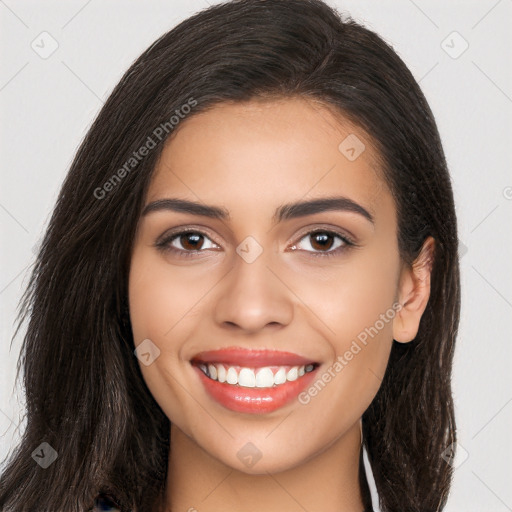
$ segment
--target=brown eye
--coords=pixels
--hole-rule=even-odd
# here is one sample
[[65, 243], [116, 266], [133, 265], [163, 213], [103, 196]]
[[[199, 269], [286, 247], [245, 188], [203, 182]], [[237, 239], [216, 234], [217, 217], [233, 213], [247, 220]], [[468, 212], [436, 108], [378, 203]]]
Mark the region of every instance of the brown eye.
[[352, 241], [345, 236], [339, 233], [326, 230], [316, 230], [308, 233], [300, 239], [299, 243], [293, 246], [292, 249], [299, 249], [303, 251], [308, 252], [316, 256], [333, 256], [342, 252], [350, 247], [355, 245]]
[[204, 242], [205, 237], [201, 234], [193, 232], [187, 232], [189, 233], [180, 234], [178, 238], [182, 246], [186, 250], [200, 250]]
[[331, 234], [326, 232], [317, 232], [309, 235], [312, 241], [311, 246], [316, 250], [328, 250], [332, 247], [334, 243], [333, 238], [335, 237]]
[[193, 256], [199, 253], [205, 252], [209, 249], [214, 250], [220, 249], [218, 245], [211, 241], [210, 237], [199, 231], [180, 231], [166, 236], [160, 241], [155, 244], [158, 249], [162, 251], [173, 253], [179, 256]]

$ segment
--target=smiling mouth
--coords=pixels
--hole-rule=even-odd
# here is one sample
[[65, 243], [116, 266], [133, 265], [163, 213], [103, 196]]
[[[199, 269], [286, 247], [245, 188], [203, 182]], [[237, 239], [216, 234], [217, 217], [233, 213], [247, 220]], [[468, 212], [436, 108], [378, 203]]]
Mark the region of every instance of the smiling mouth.
[[194, 360], [193, 365], [197, 366], [209, 379], [217, 382], [234, 386], [250, 388], [275, 388], [281, 386], [286, 383], [295, 381], [306, 374], [312, 372], [319, 366], [318, 363], [310, 363], [302, 365], [287, 365], [256, 367], [244, 367], [236, 365], [230, 365], [223, 363], [208, 363]]
[[223, 349], [200, 352], [193, 357], [190, 362], [209, 397], [222, 406], [236, 412], [254, 414], [264, 414], [273, 412], [291, 403], [305, 387], [311, 384], [321, 363], [291, 352], [263, 349], [249, 349], [241, 347], [228, 347]]

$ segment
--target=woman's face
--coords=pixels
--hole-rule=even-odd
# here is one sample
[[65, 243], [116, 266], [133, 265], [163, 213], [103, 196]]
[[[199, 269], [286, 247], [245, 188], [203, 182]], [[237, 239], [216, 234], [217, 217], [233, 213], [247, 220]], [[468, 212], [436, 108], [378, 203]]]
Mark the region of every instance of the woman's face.
[[[146, 199], [147, 212], [141, 216], [133, 252], [129, 282], [130, 317], [141, 368], [147, 386], [172, 423], [214, 458], [247, 473], [285, 470], [320, 453], [354, 427], [378, 391], [390, 353], [402, 271], [397, 242], [397, 222], [394, 202], [379, 170], [377, 155], [365, 133], [334, 116], [323, 106], [301, 99], [223, 104], [185, 120], [167, 143], [154, 174]], [[260, 460], [252, 466], [244, 458], [244, 450], [253, 452]], [[170, 199], [190, 202], [193, 206], [184, 207]], [[335, 199], [328, 207], [318, 200]]]

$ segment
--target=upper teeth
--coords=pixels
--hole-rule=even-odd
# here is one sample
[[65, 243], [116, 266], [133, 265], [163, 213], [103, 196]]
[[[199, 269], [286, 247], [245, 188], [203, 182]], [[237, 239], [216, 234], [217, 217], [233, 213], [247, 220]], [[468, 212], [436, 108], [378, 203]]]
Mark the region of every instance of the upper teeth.
[[303, 376], [306, 372], [310, 372], [315, 368], [313, 364], [298, 366], [264, 367], [256, 369], [234, 366], [229, 366], [222, 364], [207, 364], [201, 363], [198, 366], [207, 376], [214, 380], [224, 383], [246, 387], [253, 387], [266, 388], [282, 384], [288, 381], [295, 381], [299, 377]]

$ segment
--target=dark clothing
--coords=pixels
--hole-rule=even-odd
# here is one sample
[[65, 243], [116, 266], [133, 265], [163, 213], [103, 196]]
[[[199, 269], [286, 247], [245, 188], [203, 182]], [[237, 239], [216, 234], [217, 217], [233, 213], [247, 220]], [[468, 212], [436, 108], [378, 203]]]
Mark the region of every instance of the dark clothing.
[[[121, 510], [113, 500], [105, 496], [98, 496], [95, 501], [95, 505], [91, 512], [121, 512]], [[366, 508], [363, 512], [374, 512], [373, 509]]]
[[121, 510], [115, 502], [111, 498], [101, 495], [96, 498], [94, 506], [91, 512], [121, 512]]

